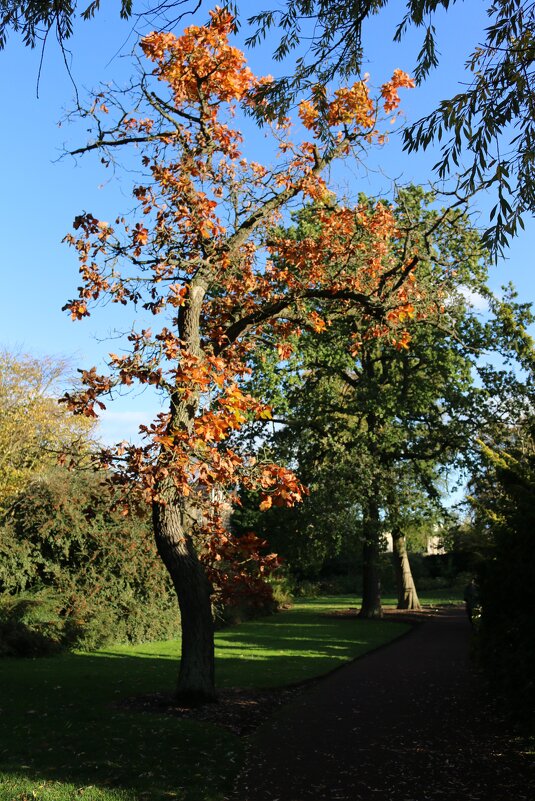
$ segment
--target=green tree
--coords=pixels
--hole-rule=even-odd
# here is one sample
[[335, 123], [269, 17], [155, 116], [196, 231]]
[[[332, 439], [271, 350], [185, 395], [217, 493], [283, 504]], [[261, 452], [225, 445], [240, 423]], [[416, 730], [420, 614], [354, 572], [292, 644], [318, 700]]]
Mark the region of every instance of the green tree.
[[[320, 338], [310, 329], [284, 370], [269, 350], [257, 368], [263, 375], [263, 390], [275, 403], [275, 419], [284, 425], [271, 438], [313, 493], [327, 475], [331, 485], [339, 484], [334, 499], [346, 492], [346, 508], [360, 507], [364, 569], [362, 615], [372, 617], [381, 615], [378, 561], [382, 534], [387, 528], [392, 533], [400, 606], [418, 603], [408, 565], [404, 532], [425, 496], [431, 506], [438, 501], [441, 470], [454, 464], [470, 466], [474, 437], [493, 424], [503, 410], [500, 397], [506, 384], [518, 385], [512, 373], [482, 363], [480, 357], [490, 350], [505, 357], [529, 356], [530, 342], [524, 327], [532, 319], [526, 305], [515, 305], [512, 299], [496, 300], [485, 287], [486, 261], [479, 237], [462, 213], [450, 220], [429, 205], [432, 197], [415, 188], [401, 192], [396, 213], [400, 229], [409, 229], [422, 254], [414, 273], [432, 302], [425, 317], [407, 319], [404, 332], [390, 344], [369, 338], [357, 316], [332, 317]], [[494, 311], [486, 323], [470, 310], [466, 295], [469, 288], [484, 294]], [[306, 237], [315, 225], [313, 208], [302, 214], [294, 233], [296, 240]], [[354, 342], [353, 354], [348, 353], [346, 342]], [[473, 378], [479, 373], [483, 386], [477, 386]]]

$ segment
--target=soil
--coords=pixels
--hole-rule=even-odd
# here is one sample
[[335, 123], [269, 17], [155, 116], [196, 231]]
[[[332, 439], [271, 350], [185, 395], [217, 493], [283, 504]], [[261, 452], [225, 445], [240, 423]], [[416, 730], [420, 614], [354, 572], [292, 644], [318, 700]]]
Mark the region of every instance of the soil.
[[232, 689], [219, 691], [217, 703], [194, 707], [184, 707], [176, 703], [171, 694], [157, 693], [136, 696], [119, 702], [118, 707], [125, 709], [160, 714], [165, 714], [217, 724], [240, 736], [249, 735], [265, 722], [268, 717], [279, 707], [291, 701], [304, 690], [305, 685], [274, 690]]

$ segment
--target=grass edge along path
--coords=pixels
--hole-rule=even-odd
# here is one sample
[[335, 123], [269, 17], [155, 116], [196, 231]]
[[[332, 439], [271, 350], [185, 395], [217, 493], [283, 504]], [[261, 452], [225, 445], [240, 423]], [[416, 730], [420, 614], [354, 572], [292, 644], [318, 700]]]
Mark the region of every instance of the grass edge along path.
[[[89, 653], [79, 652], [35, 660], [9, 659], [0, 660], [0, 801], [186, 801], [221, 801], [242, 764], [244, 741], [218, 726], [165, 716], [128, 712], [114, 706], [119, 699], [138, 694], [169, 690], [175, 682], [180, 642], [174, 641], [128, 646], [116, 646]], [[218, 685], [222, 687], [278, 687], [315, 678], [398, 637], [410, 628], [405, 624], [328, 617], [325, 613], [356, 604], [353, 596], [301, 600], [289, 611], [219, 631], [216, 636]]]

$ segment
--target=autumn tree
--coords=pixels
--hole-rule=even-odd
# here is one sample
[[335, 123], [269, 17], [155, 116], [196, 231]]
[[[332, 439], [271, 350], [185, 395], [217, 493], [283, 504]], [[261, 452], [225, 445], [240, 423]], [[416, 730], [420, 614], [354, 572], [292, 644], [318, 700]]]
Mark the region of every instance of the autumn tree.
[[0, 354], [0, 510], [4, 510], [13, 495], [20, 492], [35, 475], [56, 463], [60, 453], [80, 453], [88, 450], [93, 435], [91, 421], [74, 417], [58, 404], [58, 398], [67, 380], [67, 364], [61, 360], [48, 357], [38, 359], [31, 356], [2, 350]]
[[[271, 338], [283, 359], [301, 325], [321, 326], [316, 306], [358, 307], [374, 324], [377, 337], [402, 328], [407, 303], [419, 303], [420, 294], [411, 276], [417, 256], [407, 253], [401, 264], [389, 261], [387, 243], [398, 235], [393, 214], [381, 204], [368, 208], [335, 205], [321, 175], [328, 163], [377, 141], [378, 102], [373, 101], [366, 82], [299, 104], [300, 127], [309, 136], [300, 141], [291, 140], [289, 120], [272, 128], [273, 142], [278, 155], [274, 168], [246, 158], [241, 149], [242, 136], [230, 123], [232, 114], [256, 108], [255, 91], [270, 79], [256, 79], [246, 65], [243, 54], [228, 44], [234, 21], [227, 12], [217, 9], [206, 27], [191, 26], [178, 38], [169, 33], [148, 35], [140, 46], [152, 65], [125, 94], [110, 89], [98, 94], [84, 119], [94, 124], [94, 139], [82, 151], [98, 150], [107, 161], [123, 146], [134, 146], [146, 179], [132, 190], [138, 204], [133, 220], [101, 221], [88, 212], [79, 216], [67, 240], [78, 254], [82, 279], [78, 297], [66, 305], [74, 320], [84, 318], [99, 299], [144, 309], [158, 327], [130, 331], [123, 354], [110, 354], [107, 373], [94, 368], [82, 371], [83, 389], [66, 396], [68, 407], [91, 418], [98, 415], [106, 397], [135, 384], [152, 387], [167, 400], [167, 408], [149, 425], [140, 427], [145, 441], [103, 450], [99, 456], [116, 482], [138, 490], [152, 507], [156, 545], [173, 581], [181, 611], [182, 653], [177, 693], [188, 701], [214, 698], [213, 625], [211, 611], [211, 585], [201, 560], [204, 552], [227, 547], [231, 535], [222, 523], [223, 509], [237, 484], [260, 488], [263, 509], [273, 503], [292, 504], [300, 500], [303, 489], [291, 471], [271, 463], [259, 463], [235, 452], [227, 443], [228, 435], [253, 416], [269, 416], [269, 409], [237, 383], [249, 372], [250, 356], [260, 337]], [[297, 260], [290, 240], [276, 227], [284, 211], [299, 197], [314, 198], [325, 236], [320, 244], [311, 239]], [[388, 116], [398, 104], [398, 88], [413, 83], [398, 70], [380, 90], [380, 104]], [[359, 268], [351, 260], [332, 271], [330, 253], [350, 241], [359, 252]], [[320, 125], [330, 128], [330, 137], [317, 138]]]
[[[509, 240], [524, 227], [523, 218], [535, 210], [532, 152], [535, 134], [533, 101], [534, 91], [533, 53], [535, 28], [534, 4], [529, 0], [489, 0], [487, 4], [488, 24], [483, 42], [476, 42], [466, 64], [473, 78], [464, 88], [439, 102], [438, 107], [404, 129], [405, 148], [409, 153], [435, 145], [440, 149], [440, 156], [434, 167], [439, 178], [453, 177], [459, 190], [469, 195], [483, 188], [493, 188], [495, 200], [484, 241], [494, 253], [501, 253]], [[345, 3], [338, 0], [287, 0], [286, 5], [266, 10], [246, 20], [253, 29], [247, 41], [249, 45], [259, 45], [275, 31], [279, 41], [274, 52], [274, 59], [284, 61], [306, 41], [310, 45], [297, 58], [288, 75], [259, 90], [269, 102], [272, 115], [283, 114], [302, 93], [335, 80], [345, 80], [361, 74], [365, 56], [362, 33], [367, 21], [390, 5], [388, 0], [362, 0], [358, 3]], [[25, 44], [33, 46], [54, 31], [62, 49], [72, 33], [78, 5], [72, 0], [0, 0], [0, 49], [4, 48], [9, 30], [21, 31]], [[450, 8], [456, 0], [407, 0], [404, 14], [393, 32], [393, 40], [401, 42], [409, 27], [422, 29], [423, 37], [414, 72], [417, 83], [423, 82], [439, 63], [440, 53], [434, 21], [438, 11]], [[119, 0], [118, 11], [123, 18], [135, 17], [150, 20], [155, 26], [176, 25], [184, 15], [200, 10], [203, 0], [172, 0], [163, 4], [157, 0], [138, 10], [131, 0]], [[101, 1], [95, 0], [81, 10], [80, 17], [89, 20], [99, 9]], [[245, 3], [228, 4], [245, 22], [249, 10]]]

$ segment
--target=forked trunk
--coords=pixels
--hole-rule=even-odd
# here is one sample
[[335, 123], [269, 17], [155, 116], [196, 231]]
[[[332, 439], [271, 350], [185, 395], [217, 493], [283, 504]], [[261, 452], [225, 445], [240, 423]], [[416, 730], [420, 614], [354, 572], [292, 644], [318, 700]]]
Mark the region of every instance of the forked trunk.
[[153, 503], [153, 519], [156, 545], [159, 553], [171, 577], [177, 595], [181, 617], [182, 638], [180, 668], [176, 692], [177, 700], [186, 705], [197, 705], [215, 700], [214, 651], [214, 628], [211, 604], [211, 587], [202, 565], [199, 561], [189, 531], [191, 527], [191, 518], [183, 501], [164, 504]]
[[381, 589], [379, 565], [380, 548], [379, 541], [380, 530], [379, 509], [375, 499], [368, 502], [367, 514], [364, 523], [363, 566], [363, 585], [362, 604], [358, 617], [369, 619], [383, 617], [383, 612], [381, 602]]
[[393, 550], [392, 554], [396, 578], [398, 602], [397, 609], [414, 610], [420, 610], [421, 606], [418, 597], [412, 574], [406, 546], [406, 539], [400, 528], [396, 528], [392, 531], [393, 545]]

